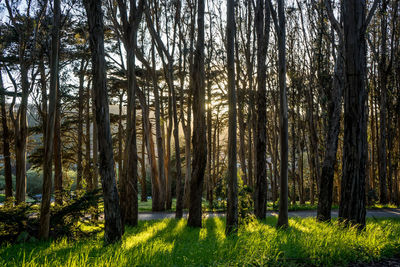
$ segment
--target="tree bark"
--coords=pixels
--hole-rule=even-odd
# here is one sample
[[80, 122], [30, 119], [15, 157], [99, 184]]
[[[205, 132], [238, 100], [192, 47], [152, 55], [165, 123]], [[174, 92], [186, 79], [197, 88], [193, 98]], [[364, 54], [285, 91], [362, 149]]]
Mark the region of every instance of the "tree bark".
[[317, 217], [318, 221], [330, 221], [331, 217], [331, 212], [333, 188], [333, 183], [335, 168], [339, 134], [340, 128], [340, 122], [342, 101], [341, 101], [344, 83], [343, 78], [343, 44], [339, 44], [339, 46], [335, 64], [335, 69], [333, 79], [332, 91], [328, 95], [328, 130], [326, 138], [326, 148], [325, 157], [323, 162], [320, 183], [320, 189], [318, 202]]
[[227, 27], [226, 31], [227, 37], [227, 60], [228, 82], [228, 103], [229, 107], [228, 138], [228, 185], [227, 212], [226, 227], [225, 231], [227, 235], [236, 233], [238, 226], [238, 206], [237, 185], [237, 150], [236, 146], [237, 138], [236, 136], [237, 132], [237, 120], [236, 101], [235, 78], [235, 49], [234, 45], [236, 28], [235, 23], [234, 0], [227, 0]]
[[379, 166], [378, 164], [379, 172], [380, 190], [379, 201], [382, 205], [388, 203], [387, 174], [387, 157], [386, 153], [387, 151], [386, 147], [387, 143], [387, 118], [386, 114], [387, 104], [387, 84], [386, 63], [387, 51], [386, 47], [387, 37], [387, 17], [386, 19], [387, 2], [386, 0], [382, 0], [381, 13], [381, 52], [379, 66], [379, 75], [380, 97], [380, 115], [379, 119], [380, 123], [379, 153]]
[[344, 28], [344, 58], [345, 74], [344, 107], [344, 134], [343, 157], [343, 174], [341, 184], [341, 188], [339, 212], [339, 220], [346, 223], [355, 224], [361, 228], [365, 228], [365, 218], [366, 214], [365, 201], [365, 182], [367, 154], [367, 124], [366, 101], [368, 96], [365, 86], [366, 60], [366, 50], [365, 31], [367, 26], [365, 15], [365, 1], [361, 0], [350, 0], [344, 2], [343, 16]]
[[288, 108], [287, 99], [286, 76], [286, 58], [285, 45], [286, 33], [284, 7], [284, 0], [278, 0], [278, 22], [279, 20], [278, 27], [278, 59], [280, 98], [280, 154], [281, 158], [280, 163], [280, 190], [279, 213], [277, 227], [288, 227]]
[[60, 0], [54, 0], [54, 12], [52, 32], [51, 54], [50, 77], [50, 85], [49, 108], [47, 119], [44, 161], [43, 172], [43, 180], [42, 197], [40, 209], [40, 223], [39, 238], [46, 239], [49, 237], [50, 221], [50, 203], [52, 184], [52, 172], [53, 140], [54, 136], [57, 104], [58, 84], [59, 54], [58, 56], [59, 46], [60, 16], [61, 17]]
[[118, 194], [115, 179], [112, 139], [111, 135], [109, 109], [108, 97], [107, 93], [106, 80], [104, 44], [103, 18], [100, 0], [85, 0], [84, 3], [87, 14], [89, 27], [90, 45], [92, 56], [93, 88], [95, 97], [96, 115], [96, 122], [98, 127], [98, 131], [100, 174], [102, 180], [102, 184], [104, 200], [105, 228], [105, 232], [104, 236], [106, 243], [112, 243], [120, 240], [123, 232]]
[[3, 132], [2, 136], [3, 146], [4, 168], [5, 186], [5, 193], [6, 203], [9, 203], [9, 199], [13, 197], [12, 186], [12, 180], [11, 163], [10, 142], [9, 138], [10, 138], [9, 130], [7, 121], [7, 117], [5, 97], [5, 89], [3, 83], [2, 76], [0, 73], [0, 82], [1, 112], [2, 126]]
[[266, 215], [267, 195], [267, 183], [266, 160], [266, 114], [266, 65], [265, 61], [268, 48], [270, 24], [270, 12], [269, 5], [262, 0], [257, 0], [257, 4], [255, 21], [257, 41], [257, 86], [258, 84], [257, 93], [257, 125], [255, 137], [256, 155], [255, 162], [256, 166], [255, 171], [256, 178], [255, 195], [255, 214], [258, 219], [265, 219]]
[[190, 203], [189, 210], [188, 225], [192, 227], [202, 227], [202, 197], [204, 178], [205, 167], [207, 158], [206, 133], [205, 108], [205, 87], [204, 64], [204, 7], [205, 5], [204, 0], [198, 0], [198, 16], [197, 18], [198, 32], [196, 48], [193, 64], [192, 80], [193, 88], [193, 119], [193, 135], [192, 139], [193, 149], [192, 174], [190, 185]]

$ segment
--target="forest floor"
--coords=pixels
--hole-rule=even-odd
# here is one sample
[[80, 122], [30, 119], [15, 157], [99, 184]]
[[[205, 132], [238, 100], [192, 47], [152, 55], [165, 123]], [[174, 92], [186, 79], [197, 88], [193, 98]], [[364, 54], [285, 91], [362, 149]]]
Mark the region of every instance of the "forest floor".
[[205, 218], [201, 229], [188, 227], [185, 219], [178, 220], [172, 219], [140, 221], [138, 227], [126, 227], [122, 242], [104, 246], [102, 233], [77, 240], [65, 238], [54, 241], [40, 241], [0, 246], [0, 266], [254, 266], [388, 266], [392, 263], [397, 264], [395, 260], [400, 250], [400, 218], [367, 218], [367, 229], [361, 232], [354, 228], [344, 228], [338, 224], [335, 218], [332, 223], [316, 222], [315, 218], [304, 218], [294, 217], [289, 219], [289, 228], [284, 230], [275, 228], [277, 218], [270, 215], [265, 221], [253, 221], [239, 228], [238, 235], [227, 237], [225, 233], [225, 219], [221, 217]]

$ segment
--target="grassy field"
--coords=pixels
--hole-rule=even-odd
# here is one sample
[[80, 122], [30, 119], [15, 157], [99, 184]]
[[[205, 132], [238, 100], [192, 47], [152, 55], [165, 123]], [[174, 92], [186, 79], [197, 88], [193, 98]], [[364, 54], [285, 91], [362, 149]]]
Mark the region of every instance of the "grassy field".
[[127, 228], [122, 242], [104, 247], [101, 234], [91, 238], [74, 241], [65, 239], [55, 241], [27, 243], [0, 247], [0, 266], [121, 266], [228, 266], [243, 265], [296, 266], [300, 265], [335, 266], [345, 265], [351, 262], [367, 262], [373, 259], [391, 257], [400, 251], [400, 219], [390, 219], [368, 220], [367, 229], [363, 232], [358, 232], [354, 229], [342, 229], [335, 221], [331, 224], [319, 223], [312, 218], [304, 219], [290, 219], [290, 228], [286, 230], [279, 230], [275, 229], [276, 217], [270, 217], [265, 221], [252, 223], [240, 229], [237, 237], [226, 237], [224, 233], [225, 222], [223, 218], [204, 219], [205, 228], [201, 229], [186, 228], [186, 220], [167, 219], [160, 221], [141, 221], [137, 228]]

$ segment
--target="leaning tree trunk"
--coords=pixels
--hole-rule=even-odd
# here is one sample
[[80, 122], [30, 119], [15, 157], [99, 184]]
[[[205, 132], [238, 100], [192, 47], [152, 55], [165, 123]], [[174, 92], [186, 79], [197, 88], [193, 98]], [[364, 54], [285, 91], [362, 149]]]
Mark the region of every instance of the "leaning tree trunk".
[[332, 90], [328, 96], [328, 130], [326, 138], [326, 148], [325, 157], [323, 162], [320, 183], [320, 189], [318, 202], [317, 217], [318, 221], [330, 221], [331, 217], [331, 212], [333, 188], [333, 183], [335, 168], [339, 134], [340, 128], [341, 106], [342, 106], [341, 101], [344, 81], [343, 80], [343, 52], [342, 54], [343, 45], [340, 43], [338, 50], [333, 78]]
[[193, 149], [192, 177], [190, 183], [190, 199], [189, 210], [188, 225], [194, 227], [202, 227], [202, 197], [204, 178], [207, 156], [206, 135], [205, 106], [205, 86], [204, 63], [204, 7], [205, 5], [204, 0], [198, 0], [198, 16], [197, 20], [198, 30], [196, 49], [194, 57], [192, 76], [193, 92], [193, 135], [192, 139]]
[[50, 77], [50, 85], [49, 108], [46, 125], [44, 162], [43, 171], [43, 181], [42, 198], [40, 212], [40, 226], [39, 237], [46, 240], [49, 236], [50, 224], [50, 206], [52, 183], [52, 171], [53, 145], [53, 138], [54, 138], [57, 103], [58, 85], [58, 74], [59, 54], [58, 56], [59, 47], [60, 15], [61, 11], [60, 6], [60, 0], [54, 0], [54, 14], [52, 32], [51, 54]]
[[112, 140], [111, 133], [108, 98], [106, 82], [103, 23], [103, 19], [100, 0], [85, 0], [84, 3], [87, 14], [89, 27], [90, 45], [92, 56], [93, 88], [95, 97], [96, 115], [96, 121], [98, 128], [99, 156], [100, 174], [102, 180], [102, 184], [104, 200], [105, 228], [104, 238], [107, 243], [112, 243], [121, 239], [123, 231], [119, 201], [115, 178]]

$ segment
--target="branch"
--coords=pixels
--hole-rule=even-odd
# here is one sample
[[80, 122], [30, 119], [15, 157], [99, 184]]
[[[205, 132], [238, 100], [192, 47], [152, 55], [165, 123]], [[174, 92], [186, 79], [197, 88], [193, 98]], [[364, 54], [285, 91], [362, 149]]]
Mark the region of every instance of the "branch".
[[337, 33], [340, 37], [340, 39], [342, 35], [343, 37], [343, 30], [340, 24], [335, 17], [333, 13], [333, 10], [331, 5], [331, 1], [329, 0], [325, 0], [325, 6], [327, 11], [328, 17], [333, 27]]
[[365, 32], [367, 28], [370, 23], [375, 12], [380, 1], [381, 0], [374, 0], [373, 6], [372, 7], [368, 14], [368, 16], [367, 16], [363, 30], [363, 32]]

